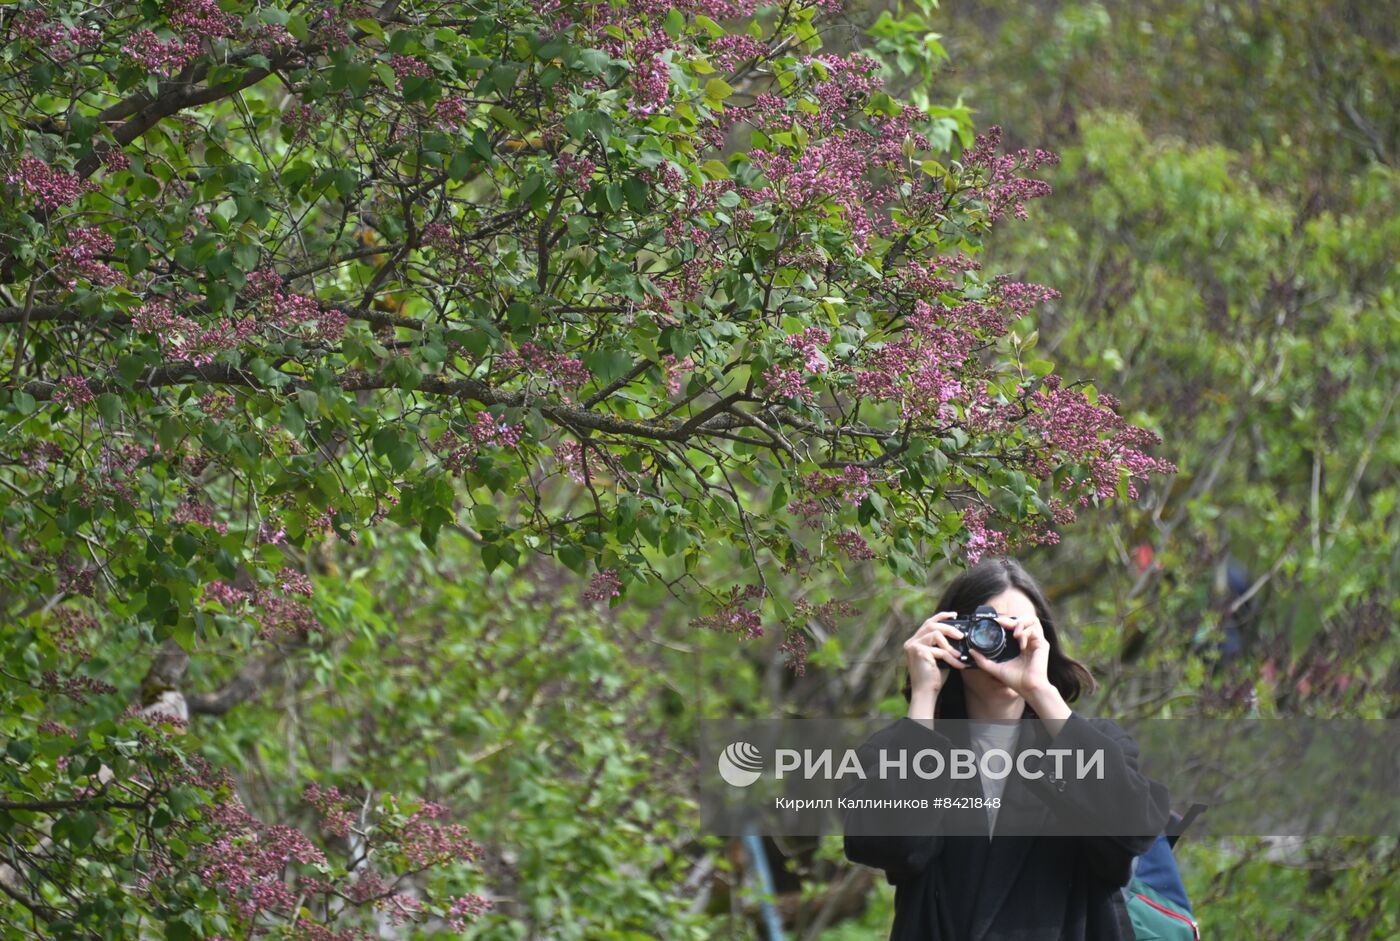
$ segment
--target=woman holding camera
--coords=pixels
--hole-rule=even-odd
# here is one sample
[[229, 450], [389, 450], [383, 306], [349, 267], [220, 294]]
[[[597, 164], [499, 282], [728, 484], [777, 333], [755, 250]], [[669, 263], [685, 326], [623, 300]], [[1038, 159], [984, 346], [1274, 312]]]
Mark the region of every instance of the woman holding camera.
[[[965, 792], [982, 798], [979, 809], [941, 809], [914, 819], [875, 809], [847, 810], [845, 850], [850, 860], [884, 870], [897, 891], [891, 941], [1081, 941], [1131, 941], [1133, 936], [1119, 889], [1130, 879], [1132, 859], [1149, 847], [1171, 813], [1165, 788], [1138, 772], [1136, 743], [1112, 721], [1083, 717], [1069, 705], [1095, 685], [1087, 669], [1067, 656], [1057, 642], [1051, 611], [1039, 586], [1020, 564], [1010, 559], [989, 559], [965, 571], [948, 586], [938, 608], [903, 644], [909, 675], [907, 716], [873, 736], [858, 752], [867, 769], [866, 780], [846, 793], [858, 805], [880, 805], [882, 798], [927, 795], [948, 783], [904, 780], [891, 785], [875, 773], [878, 755], [894, 750], [948, 754], [957, 745], [968, 745], [980, 757], [993, 747], [1018, 756], [1017, 772], [1000, 778], [979, 774]], [[986, 605], [1010, 638], [1006, 655], [983, 656], [953, 621]], [[1099, 755], [1101, 776], [1076, 777], [1074, 760], [1058, 765], [1032, 760], [1048, 747], [1074, 754]]]

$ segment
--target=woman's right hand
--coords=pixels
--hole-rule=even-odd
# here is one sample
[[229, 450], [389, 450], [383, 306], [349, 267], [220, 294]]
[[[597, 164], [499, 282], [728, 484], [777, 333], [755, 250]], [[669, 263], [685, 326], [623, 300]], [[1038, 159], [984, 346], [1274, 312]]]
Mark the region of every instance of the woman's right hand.
[[924, 622], [904, 644], [911, 685], [911, 708], [918, 704], [920, 712], [925, 712], [924, 706], [931, 707], [941, 689], [950, 669], [966, 669], [949, 640], [963, 638], [963, 631], [944, 622], [957, 618], [956, 612], [940, 612]]

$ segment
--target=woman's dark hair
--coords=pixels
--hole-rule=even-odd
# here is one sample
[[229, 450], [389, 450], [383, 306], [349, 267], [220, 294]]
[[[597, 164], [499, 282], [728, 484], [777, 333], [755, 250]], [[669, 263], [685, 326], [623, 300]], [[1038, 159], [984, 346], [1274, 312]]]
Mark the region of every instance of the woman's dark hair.
[[[1050, 646], [1047, 670], [1048, 678], [1067, 703], [1072, 703], [1083, 693], [1093, 692], [1097, 685], [1086, 667], [1066, 655], [1057, 637], [1052, 612], [1040, 586], [1018, 561], [1008, 558], [990, 558], [982, 561], [960, 574], [948, 586], [934, 611], [954, 611], [961, 617], [971, 615], [978, 606], [1009, 589], [1019, 590], [1031, 600]], [[967, 719], [965, 695], [960, 671], [951, 670], [937, 698], [935, 718]], [[906, 671], [903, 693], [906, 700], [911, 699], [911, 685]]]

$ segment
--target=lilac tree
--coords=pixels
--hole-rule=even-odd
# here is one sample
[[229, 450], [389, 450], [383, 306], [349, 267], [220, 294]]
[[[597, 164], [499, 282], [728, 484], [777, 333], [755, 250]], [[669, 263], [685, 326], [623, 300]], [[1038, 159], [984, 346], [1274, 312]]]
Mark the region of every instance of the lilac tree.
[[[1108, 394], [1059, 376], [1010, 325], [1056, 292], [982, 269], [977, 258], [985, 233], [1049, 189], [1032, 175], [1051, 154], [1001, 151], [995, 129], [973, 140], [884, 90], [878, 58], [820, 52], [819, 24], [839, 11], [834, 0], [759, 6], [747, 1], [387, 3], [31, 3], [4, 11], [0, 350], [4, 551], [0, 591], [9, 624], [0, 712], [10, 741], [0, 768], [0, 837], [21, 862], [0, 877], [11, 937], [119, 934], [123, 920], [164, 919], [167, 929], [326, 937], [394, 894], [387, 883], [366, 889], [354, 858], [379, 833], [400, 873], [471, 860], [471, 848], [429, 809], [366, 808], [343, 868], [290, 830], [261, 837], [220, 782], [150, 724], [229, 706], [179, 689], [189, 658], [311, 643], [323, 628], [307, 572], [317, 555], [378, 525], [413, 526], [431, 548], [444, 526], [468, 531], [488, 572], [546, 553], [589, 578], [588, 597], [612, 599], [651, 579], [699, 599], [697, 623], [750, 636], [777, 624], [800, 662], [801, 612], [771, 579], [874, 558], [916, 583], [926, 563], [1049, 541], [1084, 506], [1135, 495], [1134, 480], [1171, 467], [1145, 453], [1154, 436], [1127, 423]], [[705, 548], [717, 541], [738, 548], [750, 575], [736, 585], [707, 579]], [[103, 654], [115, 642], [160, 655], [135, 673]], [[467, 913], [475, 900], [449, 894], [404, 917]], [[419, 858], [401, 847], [415, 825], [443, 851]], [[349, 810], [323, 794], [313, 799], [343, 827]]]

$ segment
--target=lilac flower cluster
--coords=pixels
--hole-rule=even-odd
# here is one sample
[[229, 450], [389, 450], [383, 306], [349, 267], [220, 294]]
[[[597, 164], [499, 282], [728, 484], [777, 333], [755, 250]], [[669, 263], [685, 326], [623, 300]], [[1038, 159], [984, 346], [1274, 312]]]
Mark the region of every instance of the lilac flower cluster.
[[41, 8], [35, 7], [21, 12], [15, 16], [13, 24], [14, 34], [42, 48], [45, 54], [59, 61], [66, 61], [85, 49], [96, 48], [101, 42], [101, 32], [94, 26], [67, 26], [61, 23], [51, 21]]
[[830, 133], [841, 119], [862, 108], [872, 94], [880, 89], [884, 82], [879, 78], [880, 62], [873, 57], [858, 52], [845, 56], [826, 54], [804, 56], [800, 61], [802, 65], [813, 70], [820, 77], [811, 90], [820, 105], [820, 112], [811, 117], [813, 131], [823, 134]]
[[321, 632], [324, 628], [306, 602], [288, 595], [295, 594], [309, 597], [312, 592], [312, 585], [305, 575], [284, 568], [280, 574], [278, 587], [284, 594], [261, 588], [250, 590], [242, 589], [223, 581], [210, 582], [204, 586], [204, 600], [217, 603], [230, 613], [247, 609], [256, 616], [260, 624], [259, 637], [264, 640]]
[[673, 45], [673, 40], [663, 32], [656, 32], [642, 37], [635, 42], [628, 56], [633, 65], [632, 92], [627, 101], [627, 109], [637, 117], [646, 117], [658, 112], [665, 106], [670, 92], [669, 69], [661, 54]]
[[[97, 566], [76, 561], [72, 555], [66, 552], [58, 560], [58, 584], [65, 593], [77, 596], [94, 597], [97, 571]], [[82, 387], [86, 391], [85, 380]]]
[[869, 471], [856, 465], [846, 465], [838, 475], [817, 471], [803, 476], [800, 481], [800, 489], [803, 495], [789, 502], [787, 511], [802, 518], [809, 524], [816, 524], [825, 514], [834, 513], [843, 505], [858, 506], [871, 492], [877, 480]]
[[1013, 282], [1003, 277], [996, 281], [1002, 303], [1012, 311], [1017, 317], [1024, 316], [1034, 307], [1042, 303], [1061, 297], [1060, 292], [1050, 287], [1033, 283]]
[[591, 470], [586, 464], [587, 456], [587, 450], [581, 442], [572, 439], [561, 442], [552, 449], [553, 456], [558, 463], [566, 472], [571, 479], [577, 483], [585, 483]]
[[466, 894], [453, 899], [448, 910], [448, 920], [450, 929], [457, 932], [464, 932], [467, 928], [468, 921], [473, 920], [485, 911], [493, 907], [493, 902], [474, 894]]
[[871, 235], [878, 231], [888, 231], [893, 223], [872, 218], [868, 207], [880, 204], [881, 196], [865, 177], [870, 165], [871, 138], [862, 132], [849, 131], [838, 137], [831, 137], [812, 143], [795, 158], [787, 153], [756, 149], [749, 151], [754, 163], [761, 168], [771, 185], [759, 191], [759, 199], [766, 201], [771, 200], [800, 211], [829, 201], [843, 209], [851, 234], [852, 245], [856, 252], [865, 252]]
[[296, 39], [284, 24], [263, 24], [252, 33], [252, 43], [259, 53], [270, 57], [275, 54], [296, 50], [298, 44]]
[[1035, 518], [1017, 521], [1014, 532], [1008, 533], [988, 527], [992, 512], [986, 505], [975, 504], [962, 510], [959, 514], [968, 534], [962, 546], [963, 555], [969, 564], [974, 564], [985, 555], [1005, 553], [1023, 545], [1054, 545], [1060, 541], [1059, 534], [1051, 527], [1056, 524], [1063, 525], [1073, 520], [1075, 514], [1061, 501], [1053, 497], [1048, 502], [1051, 509], [1051, 520]]
[[442, 252], [451, 252], [456, 250], [458, 246], [457, 235], [453, 227], [444, 222], [433, 222], [423, 227], [421, 231], [421, 237], [423, 244]]
[[448, 470], [455, 474], [465, 473], [474, 463], [480, 451], [487, 447], [515, 448], [519, 443], [524, 430], [523, 425], [510, 423], [484, 410], [477, 413], [467, 428], [465, 439], [452, 429], [444, 433], [431, 447]]
[[92, 402], [94, 398], [87, 379], [81, 376], [66, 376], [59, 381], [53, 393], [53, 400], [63, 406], [65, 412], [70, 412]]
[[806, 379], [800, 370], [794, 368], [771, 365], [762, 372], [761, 378], [765, 386], [766, 397], [781, 399], [795, 399], [810, 405], [814, 403], [814, 394], [811, 388], [807, 386]]
[[588, 184], [596, 168], [596, 163], [587, 157], [572, 151], [566, 151], [558, 155], [555, 161], [555, 169], [561, 181], [580, 189], [584, 189]]
[[312, 583], [306, 574], [289, 567], [283, 567], [279, 573], [277, 580], [278, 586], [284, 593], [297, 594], [307, 597], [311, 597], [313, 593]]
[[49, 670], [42, 672], [40, 676], [41, 686], [43, 690], [68, 698], [79, 704], [86, 704], [91, 696], [108, 696], [118, 692], [116, 687], [107, 682], [85, 674], [75, 674], [64, 676], [55, 671]]
[[788, 336], [785, 341], [788, 346], [803, 356], [805, 370], [815, 373], [825, 373], [830, 365], [820, 349], [831, 342], [831, 334], [823, 329], [811, 327], [799, 334]]
[[1007, 537], [1005, 532], [987, 528], [989, 512], [984, 506], [974, 506], [962, 511], [963, 522], [969, 533], [963, 549], [966, 560], [969, 564], [974, 564], [985, 555], [994, 555], [1004, 551], [1007, 544]]
[[456, 267], [452, 271], [476, 277], [484, 277], [487, 273], [487, 268], [482, 262], [470, 254], [466, 240], [449, 222], [437, 221], [424, 226], [421, 232], [421, 242], [439, 253], [439, 263], [449, 262]]
[[854, 561], [862, 561], [876, 558], [876, 555], [865, 538], [855, 530], [843, 530], [834, 534], [831, 538], [832, 544], [848, 558]]
[[326, 309], [318, 312], [317, 325], [319, 336], [326, 341], [333, 342], [342, 338], [349, 320], [345, 313], [337, 309]]
[[408, 77], [427, 78], [433, 74], [431, 67], [424, 61], [416, 57], [403, 54], [394, 54], [390, 56], [389, 65], [395, 76], [398, 89], [402, 90], [403, 80]]
[[567, 354], [550, 351], [531, 341], [526, 341], [516, 349], [507, 349], [498, 356], [499, 365], [508, 372], [521, 372], [537, 378], [544, 378], [549, 384], [565, 390], [577, 389], [593, 377], [581, 360]]
[[282, 124], [291, 130], [293, 143], [298, 143], [309, 139], [311, 132], [323, 122], [324, 116], [320, 110], [312, 104], [298, 103], [290, 106], [283, 111], [282, 118]]
[[753, 639], [763, 635], [764, 630], [759, 612], [746, 605], [756, 600], [761, 600], [764, 594], [763, 587], [756, 585], [730, 586], [729, 595], [714, 613], [693, 618], [691, 625], [737, 635], [744, 639]]
[[263, 327], [288, 332], [299, 329], [306, 329], [311, 336], [326, 342], [337, 342], [343, 335], [348, 319], [344, 312], [334, 309], [322, 309], [315, 299], [288, 291], [283, 278], [274, 271], [258, 270], [248, 275], [245, 292], [254, 303], [260, 315], [259, 321]]
[[215, 518], [213, 509], [206, 504], [194, 499], [187, 499], [179, 504], [171, 515], [171, 522], [177, 524], [192, 524], [201, 526], [215, 531], [222, 535], [228, 532], [228, 524]]
[[[76, 741], [79, 737], [75, 729], [50, 719], [44, 719], [37, 722], [36, 729], [41, 733], [53, 737], [69, 738]], [[71, 760], [69, 755], [61, 755], [56, 762], [56, 767], [61, 773], [66, 771]]]
[[418, 898], [404, 893], [391, 893], [376, 901], [375, 908], [387, 914], [390, 924], [400, 926], [414, 922], [423, 913], [423, 904]]
[[799, 628], [790, 625], [785, 628], [783, 640], [779, 648], [784, 657], [784, 664], [798, 676], [805, 676], [805, 670], [808, 657], [808, 647], [806, 636]]
[[[1086, 469], [1085, 483], [1089, 484], [1089, 491], [1080, 495], [1080, 506], [1089, 505], [1091, 493], [1105, 500], [1116, 494], [1121, 472], [1128, 472], [1128, 497], [1136, 499], [1137, 491], [1134, 479], [1144, 479], [1151, 473], [1171, 474], [1177, 469], [1171, 462], [1148, 456], [1142, 449], [1160, 443], [1160, 437], [1151, 431], [1130, 425], [1118, 412], [1119, 404], [1113, 396], [1101, 393], [1093, 403], [1082, 389], [1062, 387], [1060, 376], [1050, 375], [1041, 386], [1024, 399], [1029, 412], [1023, 419], [1026, 428], [1045, 442], [1045, 452], [1062, 454], [1066, 460], [1080, 462]], [[1035, 448], [1029, 463], [1031, 472], [1043, 478], [1050, 476], [1054, 470]], [[1017, 402], [1000, 409], [1002, 421], [1014, 420], [1020, 407]], [[1067, 475], [1062, 486], [1068, 490], [1076, 482]]]
[[347, 838], [350, 834], [354, 824], [351, 799], [334, 786], [324, 788], [314, 783], [309, 783], [303, 789], [302, 798], [320, 813], [322, 827], [327, 833], [340, 838]]
[[144, 303], [132, 317], [133, 326], [140, 333], [153, 335], [170, 358], [187, 361], [195, 367], [207, 366], [215, 360], [219, 353], [236, 348], [246, 343], [256, 333], [257, 323], [251, 316], [234, 320], [222, 319], [211, 325], [204, 325], [175, 312], [173, 304], [168, 299], [156, 297]]
[[674, 395], [679, 393], [681, 389], [681, 379], [693, 371], [695, 367], [689, 356], [679, 360], [674, 354], [668, 353], [662, 357], [661, 366], [664, 380], [669, 394]]
[[447, 807], [427, 800], [400, 827], [388, 830], [389, 834], [398, 844], [399, 851], [414, 868], [422, 868], [457, 861], [469, 861], [479, 857], [482, 849], [469, 835], [466, 825], [443, 822], [448, 813]]
[[109, 147], [102, 152], [102, 162], [107, 171], [113, 173], [128, 169], [132, 162], [125, 152], [116, 147]]
[[621, 595], [621, 582], [619, 574], [616, 569], [608, 568], [592, 574], [589, 587], [582, 595], [584, 601], [605, 601]]
[[466, 100], [460, 95], [447, 95], [438, 100], [434, 107], [434, 113], [438, 125], [445, 129], [454, 129], [468, 126], [470, 121], [470, 112]]
[[949, 271], [945, 273], [942, 259], [923, 260], [915, 258], [906, 262], [897, 269], [897, 275], [902, 287], [923, 299], [930, 298], [955, 289], [958, 283]]
[[86, 193], [97, 189], [94, 184], [64, 170], [53, 167], [35, 157], [23, 157], [20, 162], [18, 170], [7, 174], [6, 182], [19, 186], [40, 208], [50, 211], [73, 202]]
[[[673, 9], [684, 14], [702, 15], [720, 21], [752, 15], [758, 4], [757, 0], [633, 0], [626, 4], [598, 8], [595, 14], [582, 24], [583, 30], [578, 40], [632, 65], [631, 87], [626, 106], [633, 115], [644, 118], [663, 111], [670, 96], [669, 72], [663, 57], [666, 52], [677, 48], [676, 41], [667, 34], [662, 25]], [[563, 29], [574, 22], [572, 13], [561, 13], [555, 25]], [[585, 83], [585, 87], [604, 88], [605, 82], [601, 77]], [[539, 11], [543, 13], [558, 7], [552, 6]]]
[[1039, 149], [1032, 151], [1022, 149], [1010, 154], [998, 154], [1002, 133], [1000, 127], [993, 126], [985, 133], [976, 137], [974, 147], [964, 153], [962, 159], [964, 166], [981, 172], [983, 179], [978, 196], [985, 201], [989, 221], [995, 222], [1009, 209], [1019, 218], [1026, 218], [1025, 202], [1050, 194], [1051, 186], [1044, 181], [1026, 178], [1021, 175], [1058, 162], [1058, 155]]
[[80, 279], [87, 281], [96, 287], [110, 287], [124, 282], [125, 278], [118, 271], [98, 260], [101, 256], [110, 255], [116, 244], [111, 236], [96, 227], [84, 227], [69, 232], [68, 243], [58, 254], [59, 268], [63, 273], [66, 286], [71, 290], [76, 287]]
[[[369, 862], [347, 873], [332, 866], [325, 852], [295, 826], [266, 824], [250, 813], [237, 794], [226, 771], [193, 759], [174, 778], [214, 792], [214, 799], [202, 812], [212, 839], [196, 844], [190, 857], [199, 876], [218, 891], [233, 915], [252, 929], [281, 924], [289, 937], [309, 941], [370, 941], [369, 935], [358, 929], [335, 930], [310, 916], [305, 903], [313, 896], [342, 899], [355, 906], [372, 905], [397, 925], [420, 920], [430, 909], [421, 898], [398, 890], [400, 878], [388, 879]], [[444, 821], [447, 809], [430, 801], [405, 818], [397, 809], [397, 799], [391, 796], [392, 814], [362, 831], [377, 860], [401, 856], [413, 870], [478, 859], [481, 849], [468, 835], [465, 827]], [[356, 828], [355, 801], [335, 787], [308, 783], [301, 798], [318, 812], [323, 832], [341, 839], [349, 838]], [[431, 910], [447, 919], [455, 930], [465, 930], [467, 922], [492, 906], [489, 900], [469, 893], [443, 898]]]
[[707, 48], [714, 67], [723, 72], [732, 72], [744, 61], [758, 58], [767, 53], [767, 46], [759, 40], [747, 34], [726, 34], [714, 39]]
[[149, 73], [169, 78], [176, 76], [202, 52], [200, 40], [178, 36], [162, 41], [151, 29], [143, 29], [132, 35], [122, 47], [123, 54], [146, 69]]
[[208, 38], [225, 38], [233, 36], [240, 26], [238, 17], [221, 9], [215, 0], [176, 0], [171, 6], [167, 19], [172, 26], [193, 35]]
[[243, 919], [252, 921], [265, 913], [286, 916], [295, 914], [297, 896], [286, 877], [288, 868], [299, 865], [322, 867], [328, 865], [324, 853], [296, 828], [283, 825], [266, 825], [249, 813], [238, 795], [232, 795], [205, 811], [215, 833], [213, 841], [199, 850], [199, 876], [233, 900], [234, 911]]
[[53, 625], [49, 631], [50, 638], [56, 647], [81, 660], [89, 659], [91, 655], [81, 640], [96, 633], [98, 628], [98, 622], [90, 615], [76, 610], [71, 607], [59, 607], [52, 612]]

